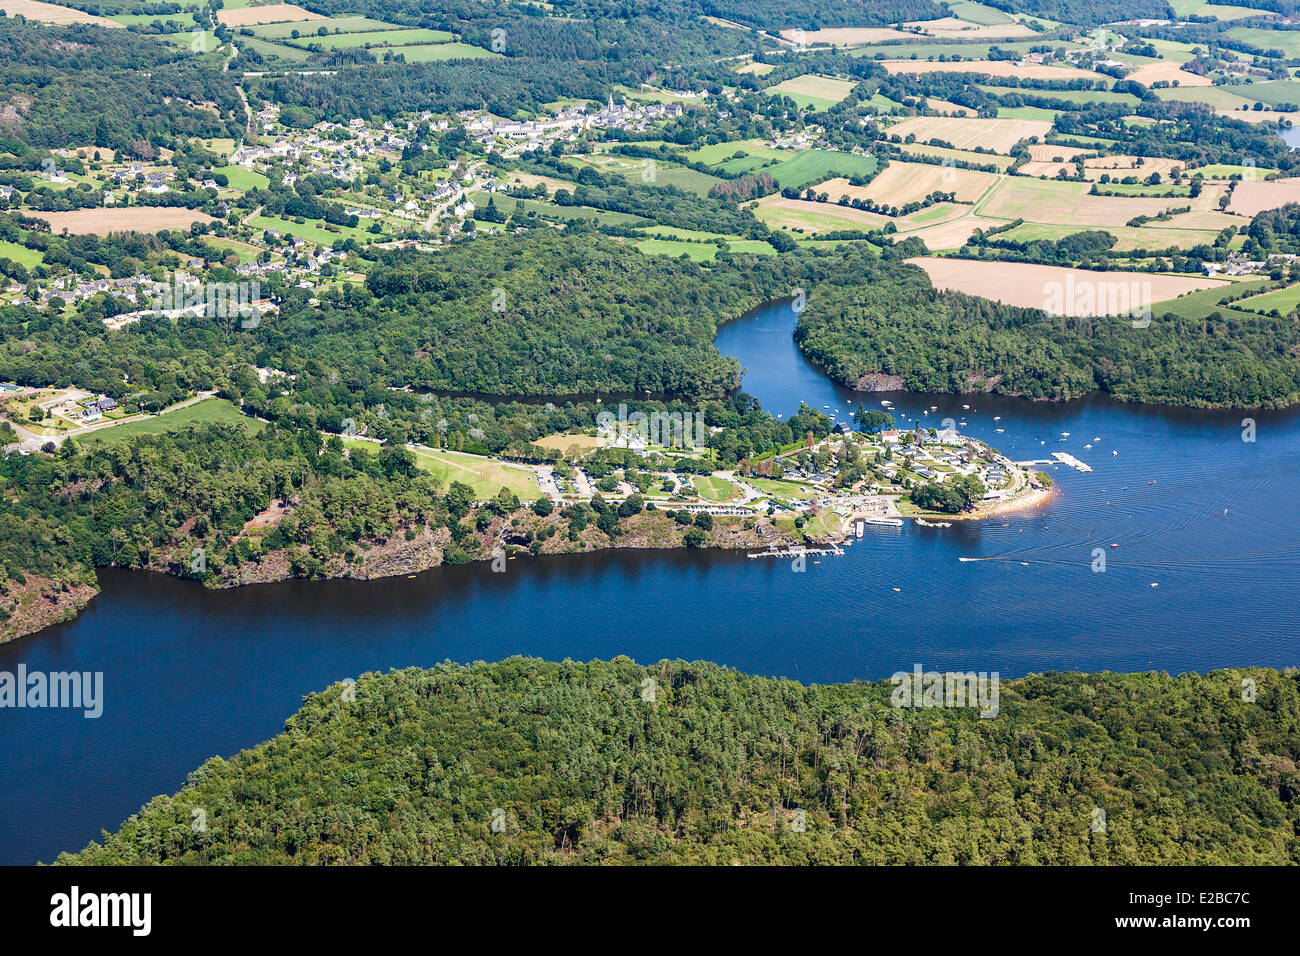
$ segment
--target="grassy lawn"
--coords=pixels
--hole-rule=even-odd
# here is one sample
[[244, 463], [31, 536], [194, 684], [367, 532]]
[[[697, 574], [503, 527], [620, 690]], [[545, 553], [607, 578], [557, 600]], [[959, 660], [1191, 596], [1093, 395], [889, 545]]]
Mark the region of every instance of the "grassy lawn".
[[0, 240], [0, 258], [6, 258], [21, 264], [29, 269], [41, 264], [44, 260], [41, 252], [33, 250], [19, 244], [4, 240]]
[[759, 478], [750, 478], [750, 482], [753, 486], [766, 493], [780, 498], [791, 499], [810, 499], [818, 496], [820, 492], [811, 486], [800, 483], [777, 479]]
[[[436, 451], [420, 449], [414, 452], [418, 467], [435, 475], [449, 487], [453, 480], [472, 487], [477, 498], [484, 500], [494, 497], [502, 487], [507, 488], [522, 501], [534, 500], [541, 497], [541, 492], [532, 471], [519, 467], [510, 467], [488, 458], [451, 451]], [[365, 448], [376, 455], [380, 446], [375, 443], [345, 438], [345, 445]]]
[[270, 229], [279, 231], [281, 236], [290, 235], [315, 243], [332, 246], [340, 243], [349, 236], [354, 238], [360, 243], [366, 243], [374, 239], [381, 238], [369, 234], [363, 229], [344, 226], [338, 227], [339, 231], [334, 232], [325, 228], [323, 223], [312, 221], [300, 224], [278, 217], [259, 215], [249, 220], [249, 225], [258, 230]]
[[735, 495], [735, 487], [727, 480], [711, 476], [696, 476], [693, 481], [698, 497], [704, 501], [715, 502], [725, 502]]
[[191, 424], [221, 422], [239, 424], [251, 433], [260, 429], [264, 423], [244, 415], [233, 403], [223, 399], [209, 398], [180, 409], [166, 411], [151, 417], [106, 427], [78, 436], [74, 440], [83, 445], [124, 439], [143, 434], [156, 434], [183, 428]]
[[269, 179], [265, 176], [247, 169], [242, 166], [224, 166], [215, 168], [213, 173], [221, 173], [227, 176], [230, 187], [244, 191], [256, 188], [266, 188], [269, 184]]

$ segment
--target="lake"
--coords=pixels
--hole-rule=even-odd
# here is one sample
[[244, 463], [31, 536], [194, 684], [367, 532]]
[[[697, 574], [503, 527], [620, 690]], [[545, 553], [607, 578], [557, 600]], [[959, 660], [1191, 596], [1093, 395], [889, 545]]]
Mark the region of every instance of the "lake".
[[[940, 423], [946, 416], [1018, 461], [1068, 451], [1094, 467], [1093, 473], [1048, 467], [1061, 492], [1045, 509], [952, 528], [872, 528], [841, 557], [826, 557], [797, 574], [788, 561], [717, 552], [615, 552], [511, 561], [502, 575], [480, 563], [376, 582], [286, 582], [218, 592], [163, 576], [109, 569], [101, 572], [102, 593], [77, 620], [0, 647], [0, 669], [103, 671], [105, 713], [92, 721], [78, 711], [0, 710], [0, 863], [29, 863], [82, 847], [158, 793], [177, 791], [190, 771], [214, 754], [229, 755], [275, 735], [306, 694], [365, 671], [524, 654], [550, 658], [708, 659], [750, 672], [814, 682], [879, 679], [920, 662], [925, 668], [996, 671], [1006, 678], [1049, 669], [1199, 671], [1235, 665], [1285, 666], [1300, 663], [1300, 534], [1300, 413], [1178, 410], [1125, 405], [1098, 397], [1056, 405], [987, 396], [865, 395], [834, 386], [799, 354], [791, 338], [794, 311], [780, 302], [722, 327], [716, 342], [748, 368], [744, 387], [774, 413], [791, 414], [801, 401], [845, 419], [855, 405], [892, 401], [901, 424]], [[1255, 442], [1243, 441], [1243, 418], [1255, 420]], [[1108, 561], [1104, 574], [1091, 570], [1098, 547]]]

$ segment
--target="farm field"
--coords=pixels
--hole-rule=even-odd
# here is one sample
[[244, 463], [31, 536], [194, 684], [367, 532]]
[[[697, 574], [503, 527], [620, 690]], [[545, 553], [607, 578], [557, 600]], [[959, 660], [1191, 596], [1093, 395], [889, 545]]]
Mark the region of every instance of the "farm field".
[[831, 179], [813, 188], [820, 192], [826, 192], [834, 202], [842, 195], [848, 195], [850, 199], [873, 200], [878, 203], [900, 206], [923, 199], [934, 192], [954, 193], [957, 202], [972, 203], [979, 199], [998, 180], [995, 174], [940, 165], [891, 161], [868, 185], [860, 187], [852, 186], [846, 178]]
[[1231, 201], [1228, 208], [1230, 212], [1244, 216], [1253, 216], [1264, 210], [1277, 208], [1288, 203], [1300, 202], [1300, 177], [1265, 181], [1252, 181], [1244, 180], [1238, 183], [1233, 192]]
[[962, 20], [977, 24], [1004, 24], [1013, 22], [1014, 18], [1007, 13], [994, 7], [970, 0], [947, 0], [946, 6], [951, 10], [954, 15]]
[[300, 62], [308, 60], [311, 56], [310, 52], [302, 49], [253, 37], [239, 36], [237, 44], [241, 49], [245, 47], [257, 51], [260, 56], [267, 59], [279, 59], [291, 62]]
[[812, 233], [850, 229], [872, 230], [882, 228], [892, 220], [886, 216], [828, 202], [820, 203], [797, 199], [787, 199], [776, 194], [757, 201], [753, 214], [772, 228], [784, 228]]
[[769, 95], [781, 94], [787, 96], [801, 106], [822, 110], [828, 109], [846, 98], [857, 84], [853, 82], [819, 75], [806, 75], [786, 80], [765, 90]]
[[910, 38], [912, 34], [888, 27], [840, 27], [812, 30], [786, 29], [781, 31], [781, 36], [792, 44], [810, 46], [856, 46]]
[[[362, 16], [335, 16], [307, 27], [300, 21], [259, 24], [251, 27], [253, 34], [264, 39], [289, 39], [296, 32], [302, 36], [308, 33], [315, 34], [318, 29], [325, 28], [331, 34], [350, 34], [403, 29], [398, 25]], [[226, 4], [226, 9], [230, 8], [230, 4]]]
[[1286, 287], [1240, 300], [1234, 304], [1243, 309], [1266, 312], [1275, 310], [1284, 315], [1291, 313], [1300, 307], [1300, 282]]
[[782, 187], [802, 188], [810, 184], [834, 176], [847, 176], [869, 175], [875, 171], [877, 164], [875, 157], [836, 151], [811, 149], [797, 153], [768, 170]]
[[75, 441], [83, 446], [115, 440], [120, 440], [144, 434], [157, 434], [181, 429], [193, 424], [224, 423], [237, 423], [251, 433], [260, 429], [263, 423], [242, 413], [234, 404], [224, 399], [207, 398], [193, 404], [173, 410], [165, 410], [159, 414], [121, 424], [97, 428], [75, 437]]
[[394, 55], [401, 54], [406, 62], [413, 63], [458, 59], [497, 58], [503, 55], [482, 48], [459, 42], [448, 42], [435, 44], [407, 46], [393, 49]]
[[1111, 155], [1085, 158], [1085, 178], [1096, 180], [1105, 173], [1112, 179], [1120, 179], [1133, 176], [1144, 180], [1153, 173], [1157, 173], [1166, 180], [1174, 170], [1183, 168], [1184, 164], [1181, 160], [1158, 157], [1141, 157], [1122, 155]]
[[905, 26], [918, 28], [925, 34], [939, 38], [968, 40], [985, 39], [1016, 39], [1036, 36], [1035, 32], [1023, 24], [1015, 21], [1005, 23], [981, 24], [954, 17], [946, 17], [933, 20], [908, 22]]
[[637, 249], [648, 255], [664, 255], [675, 257], [686, 256], [694, 261], [710, 261], [716, 257], [719, 248], [715, 244], [671, 239], [645, 238], [633, 242]]
[[1243, 88], [1250, 91], [1250, 95], [1260, 102], [1270, 105], [1286, 104], [1300, 104], [1300, 80], [1276, 80], [1253, 83]]
[[1211, 78], [1182, 70], [1180, 64], [1163, 61], [1142, 65], [1127, 75], [1126, 79], [1149, 87], [1156, 82], [1176, 83], [1180, 86], [1190, 86], [1199, 87], [1212, 85]]
[[652, 161], [613, 154], [593, 154], [575, 160], [576, 165], [589, 165], [603, 172], [619, 175], [635, 183], [648, 182], [662, 186], [671, 186], [700, 195], [706, 195], [712, 188], [724, 180], [691, 168], [668, 162], [656, 160]]
[[996, 77], [1014, 77], [1022, 79], [1066, 80], [1077, 79], [1104, 80], [1103, 76], [1092, 71], [1069, 66], [1052, 66], [1044, 64], [1029, 64], [1021, 65], [1015, 61], [997, 60], [930, 61], [925, 60], [885, 60], [882, 64], [889, 73], [896, 74], [954, 73], [968, 73]]
[[368, 32], [343, 33], [320, 36], [308, 31], [298, 38], [287, 38], [282, 41], [288, 45], [303, 47], [318, 46], [325, 50], [380, 47], [396, 47], [445, 43], [453, 39], [453, 34], [442, 30], [418, 29], [384, 29]]
[[297, 21], [322, 21], [329, 18], [292, 4], [270, 4], [265, 6], [248, 7], [240, 9], [224, 9], [217, 12], [219, 22], [230, 27], [250, 26], [258, 24]]
[[1266, 50], [1281, 50], [1286, 58], [1294, 58], [1300, 55], [1300, 32], [1243, 27], [1234, 27], [1225, 34], [1229, 39], [1241, 41]]
[[1220, 280], [1147, 273], [1111, 271], [1100, 272], [1026, 263], [995, 262], [949, 258], [916, 258], [907, 260], [925, 270], [936, 288], [959, 291], [1016, 306], [1050, 310], [1055, 302], [1063, 303], [1067, 315], [1111, 314], [1107, 306], [1119, 304], [1119, 311], [1126, 312], [1147, 303], [1159, 303], [1190, 292], [1225, 286]]
[[[1117, 238], [1114, 250], [1122, 252], [1140, 249], [1163, 249], [1171, 247], [1186, 249], [1199, 245], [1213, 243], [1218, 234], [1218, 230], [1204, 230], [1168, 228], [1168, 223], [1160, 222], [1139, 227], [1119, 226], [1104, 226], [1105, 231]], [[1042, 239], [1058, 240], [1081, 231], [1080, 226], [1072, 224], [1027, 223], [1001, 234], [1002, 238], [1019, 242], [1024, 242]]]
[[905, 158], [916, 156], [946, 158], [969, 163], [996, 167], [1000, 170], [1005, 170], [1015, 163], [1010, 156], [991, 153], [985, 153], [919, 143], [901, 144], [900, 149]]
[[94, 24], [108, 28], [122, 28], [122, 24], [110, 19], [89, 14], [79, 10], [38, 0], [5, 0], [0, 6], [6, 16], [13, 17], [20, 15], [28, 19], [57, 25], [78, 24]]
[[890, 137], [897, 136], [904, 140], [910, 135], [919, 141], [941, 140], [958, 149], [973, 149], [979, 147], [999, 153], [1009, 153], [1016, 144], [1024, 140], [1044, 137], [1051, 130], [1051, 121], [1039, 119], [970, 118], [960, 117], [913, 117], [889, 127], [887, 132]]
[[1092, 226], [1119, 226], [1140, 215], [1154, 215], [1174, 206], [1188, 204], [1176, 197], [1166, 198], [1091, 196], [1087, 194], [1088, 184], [1083, 183], [1011, 177], [1003, 180], [981, 207], [982, 214], [1008, 220], [1023, 219], [1029, 222], [1055, 223], [1074, 226], [1080, 229]]
[[1103, 90], [1038, 90], [986, 84], [976, 84], [977, 88], [996, 96], [1015, 95], [1033, 95], [1078, 104], [1103, 102], [1136, 105], [1141, 101], [1134, 94]]
[[744, 74], [748, 74], [762, 76], [776, 69], [775, 65], [756, 62], [750, 62], [736, 68], [735, 72]]
[[142, 232], [151, 233], [171, 229], [187, 229], [193, 222], [212, 222], [212, 218], [204, 213], [180, 207], [139, 207], [106, 207], [57, 212], [31, 212], [33, 217], [42, 219], [49, 223], [53, 232], [58, 233], [107, 235], [116, 232]]
[[976, 230], [988, 230], [1005, 224], [1000, 220], [990, 219], [975, 215], [967, 215], [950, 221], [906, 232], [902, 231], [895, 234], [895, 241], [900, 241], [912, 237], [919, 238], [930, 251], [943, 251], [959, 249], [969, 240]]

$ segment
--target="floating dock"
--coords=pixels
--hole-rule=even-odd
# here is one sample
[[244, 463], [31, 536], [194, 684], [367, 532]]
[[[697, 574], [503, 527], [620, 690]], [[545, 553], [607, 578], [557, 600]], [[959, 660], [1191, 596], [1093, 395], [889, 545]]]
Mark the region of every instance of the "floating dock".
[[828, 548], [794, 548], [748, 553], [747, 558], [774, 557], [786, 557], [790, 558], [802, 556], [820, 556], [824, 555], [841, 556], [846, 553], [843, 548], [835, 547]]
[[1082, 472], [1092, 472], [1093, 468], [1068, 453], [1055, 452], [1052, 457], [1062, 463]]

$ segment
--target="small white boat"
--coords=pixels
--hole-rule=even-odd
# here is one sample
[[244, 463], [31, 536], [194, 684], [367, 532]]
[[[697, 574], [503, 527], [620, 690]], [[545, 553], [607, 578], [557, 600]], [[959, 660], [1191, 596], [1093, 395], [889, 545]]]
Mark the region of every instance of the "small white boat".
[[1001, 420], [1001, 416], [994, 416], [994, 421], [999, 421]]
[[904, 523], [901, 519], [884, 517], [873, 517], [861, 519], [865, 525], [896, 527], [902, 527]]
[[962, 409], [967, 410], [971, 407], [967, 404], [963, 404]]
[[887, 407], [893, 405], [892, 401], [886, 400], [881, 400], [880, 404]]
[[995, 431], [1000, 434], [1005, 432], [1003, 428], [998, 428]]

